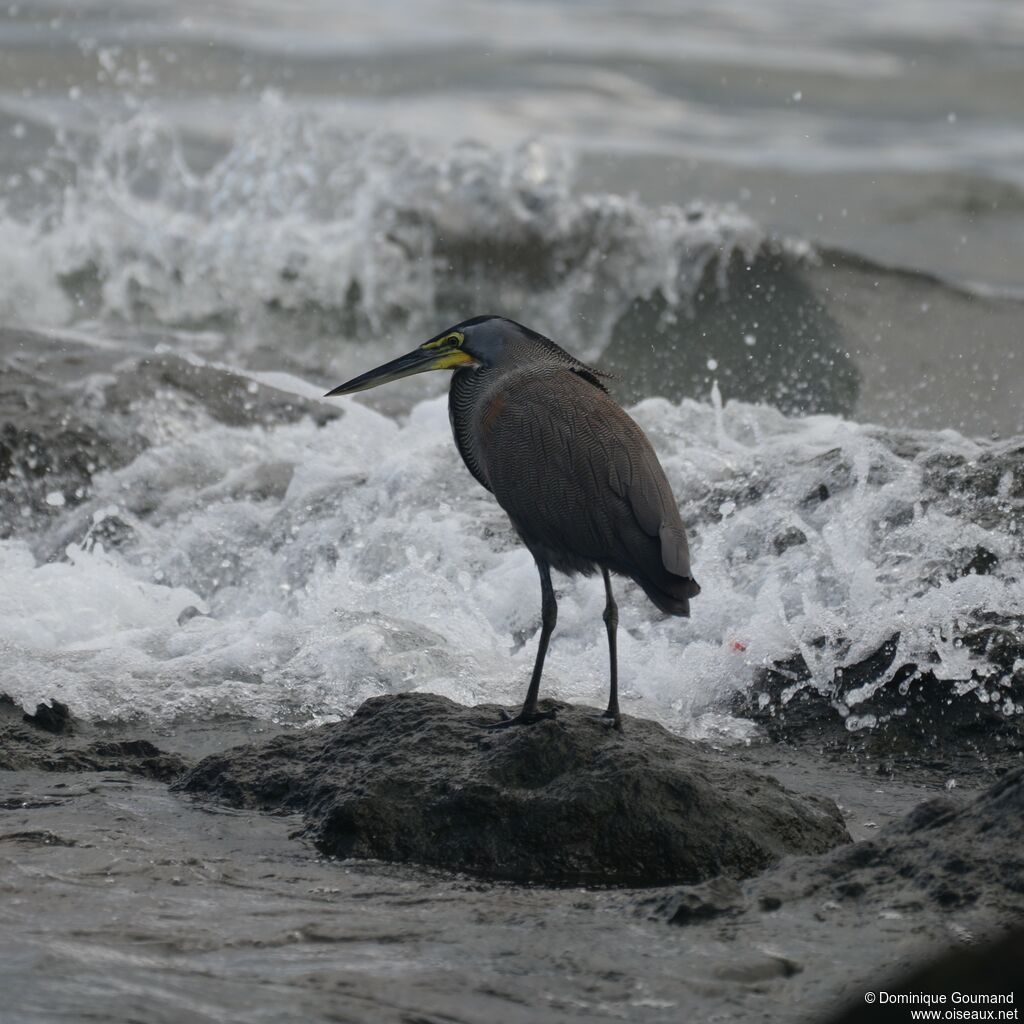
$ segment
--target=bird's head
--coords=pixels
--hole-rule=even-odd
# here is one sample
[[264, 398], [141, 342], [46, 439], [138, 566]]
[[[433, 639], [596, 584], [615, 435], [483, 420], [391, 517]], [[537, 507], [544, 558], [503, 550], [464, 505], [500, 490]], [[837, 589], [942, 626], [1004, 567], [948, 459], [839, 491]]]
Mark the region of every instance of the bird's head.
[[534, 334], [514, 322], [495, 316], [480, 316], [462, 322], [436, 335], [408, 353], [352, 379], [328, 392], [325, 397], [344, 395], [364, 390], [411, 375], [431, 370], [458, 370], [472, 368], [499, 366], [512, 355], [511, 344], [521, 332]]

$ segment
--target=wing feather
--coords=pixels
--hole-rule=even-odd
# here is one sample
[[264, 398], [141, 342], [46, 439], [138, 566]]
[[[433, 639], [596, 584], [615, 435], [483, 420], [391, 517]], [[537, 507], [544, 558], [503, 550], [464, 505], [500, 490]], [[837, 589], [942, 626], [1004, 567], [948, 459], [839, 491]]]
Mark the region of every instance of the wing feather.
[[[612, 399], [568, 370], [546, 367], [542, 374], [526, 372], [505, 382], [502, 411], [489, 425], [488, 437], [479, 454], [491, 489], [529, 546], [547, 553], [564, 552], [566, 565], [584, 570], [588, 562], [661, 584], [670, 576], [690, 578], [689, 549], [673, 494], [655, 454], [642, 430]], [[552, 564], [560, 568], [558, 559], [551, 556]]]

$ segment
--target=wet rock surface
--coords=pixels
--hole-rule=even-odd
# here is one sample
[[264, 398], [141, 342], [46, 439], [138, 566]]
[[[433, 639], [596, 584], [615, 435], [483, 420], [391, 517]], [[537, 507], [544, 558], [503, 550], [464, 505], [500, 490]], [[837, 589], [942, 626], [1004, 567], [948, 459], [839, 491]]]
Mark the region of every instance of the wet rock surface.
[[829, 799], [792, 794], [771, 777], [760, 776], [644, 720], [627, 719], [623, 735], [607, 729], [588, 709], [557, 705], [558, 717], [529, 727], [490, 731], [485, 726], [497, 720], [497, 707], [466, 708], [434, 695], [409, 693], [370, 699], [347, 721], [238, 748], [202, 760], [175, 787], [237, 806], [304, 813], [307, 837], [328, 855], [417, 863], [521, 882], [624, 884], [696, 882], [721, 874], [747, 878], [789, 853], [820, 853], [849, 840], [840, 815]]
[[[66, 505], [76, 506], [88, 496], [94, 474], [126, 464], [146, 447], [146, 441], [129, 424], [117, 418], [104, 418], [86, 407], [82, 394], [72, 395], [42, 378], [38, 373], [24, 370], [0, 358], [0, 539], [41, 529]], [[0, 357], [9, 333], [0, 331]]]
[[[688, 309], [690, 322], [686, 345], [678, 345], [678, 323], [668, 314], [671, 306], [661, 295], [633, 302], [618, 320], [603, 361], [612, 371], [641, 368], [639, 379], [626, 395], [632, 402], [653, 393], [666, 394], [674, 399], [700, 393], [708, 384], [708, 359], [715, 363], [714, 375], [724, 392], [743, 400], [762, 400], [766, 394], [783, 412], [837, 412], [848, 416], [857, 406], [862, 374], [843, 344], [840, 326], [814, 286], [807, 259], [770, 240], [749, 251], [735, 250], [705, 264]], [[635, 346], [637, 336], [650, 338], [650, 345]], [[703, 212], [697, 207], [690, 214], [699, 222]]]
[[812, 742], [832, 750], [865, 753], [894, 762], [947, 764], [951, 771], [970, 773], [980, 757], [1007, 767], [1020, 763], [1024, 752], [1024, 617], [981, 612], [971, 621], [958, 623], [955, 644], [974, 658], [959, 678], [938, 678], [935, 663], [900, 660], [900, 633], [895, 633], [866, 658], [837, 670], [830, 690], [824, 691], [813, 686], [812, 674], [802, 654], [762, 669], [749, 692], [738, 696], [733, 710], [759, 724], [771, 740], [792, 743]]
[[793, 857], [743, 885], [725, 879], [682, 889], [666, 899], [642, 904], [649, 912], [673, 924], [690, 925], [728, 918], [734, 928], [739, 919], [813, 904], [825, 916], [900, 918], [920, 913], [980, 912], [1010, 921], [1024, 913], [1024, 768], [1009, 772], [969, 803], [941, 797], [922, 802], [903, 818], [881, 829], [877, 837], [840, 848], [817, 858]]
[[33, 713], [22, 712], [6, 695], [0, 694], [0, 771], [89, 772], [121, 772], [165, 782], [180, 776], [189, 765], [180, 755], [163, 751], [147, 739], [111, 738], [99, 735], [95, 729], [79, 727], [64, 705], [57, 701], [39, 705]]
[[246, 376], [200, 360], [158, 349], [159, 335], [120, 349], [111, 343], [87, 340], [75, 334], [0, 327], [0, 539], [43, 531], [63, 508], [81, 505], [91, 496], [93, 476], [126, 465], [159, 439], [159, 429], [139, 413], [170, 402], [177, 416], [209, 419], [232, 426], [268, 426], [311, 417], [319, 426], [342, 415], [340, 409], [256, 382]]

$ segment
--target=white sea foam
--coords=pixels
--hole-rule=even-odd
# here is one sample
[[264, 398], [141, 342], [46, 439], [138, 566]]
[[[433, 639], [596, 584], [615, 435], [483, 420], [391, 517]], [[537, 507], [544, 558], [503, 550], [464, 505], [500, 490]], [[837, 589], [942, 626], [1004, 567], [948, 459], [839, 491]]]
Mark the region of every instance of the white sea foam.
[[[88, 316], [187, 326], [224, 318], [258, 336], [265, 316], [277, 316], [263, 341], [277, 341], [283, 316], [326, 317], [330, 345], [336, 346], [338, 318], [380, 332], [393, 323], [414, 334], [468, 308], [516, 310], [526, 322], [538, 321], [581, 355], [594, 356], [629, 303], [659, 293], [672, 309], [689, 301], [707, 267], [738, 249], [751, 256], [765, 236], [754, 222], [730, 206], [651, 207], [629, 197], [574, 192], [572, 160], [559, 146], [535, 141], [504, 151], [469, 143], [441, 148], [424, 141], [347, 131], [322, 114], [294, 108], [270, 92], [239, 124], [227, 148], [211, 164], [207, 145], [198, 156], [162, 116], [153, 111], [99, 126], [88, 140], [68, 140], [39, 173], [54, 176], [40, 208], [0, 210], [0, 254], [0, 282], [0, 314], [23, 323], [69, 324]], [[294, 345], [326, 343], [310, 330], [296, 333]]]
[[[57, 697], [88, 718], [162, 718], [222, 711], [304, 722], [349, 711], [371, 694], [421, 688], [466, 701], [521, 701], [534, 654], [540, 595], [535, 569], [497, 506], [463, 469], [451, 441], [444, 399], [421, 402], [400, 422], [350, 399], [341, 418], [320, 428], [308, 421], [268, 429], [200, 423], [172, 432], [120, 470], [99, 475], [90, 502], [58, 513], [75, 541], [58, 561], [42, 564], [22, 540], [0, 542], [0, 689], [27, 705]], [[936, 676], [969, 679], [972, 655], [956, 643], [957, 623], [979, 609], [1010, 615], [1024, 605], [1019, 543], [1010, 518], [988, 527], [949, 513], [938, 500], [923, 502], [922, 460], [932, 448], [977, 459], [984, 446], [954, 434], [914, 435], [917, 458], [894, 455], [882, 432], [826, 416], [792, 420], [767, 407], [721, 402], [646, 400], [633, 411], [652, 438], [695, 535], [693, 562], [703, 588], [690, 621], [662, 618], [631, 583], [620, 582], [620, 666], [627, 707], [694, 734], [743, 731], [723, 710], [767, 662], [802, 652], [818, 687], [828, 693], [837, 669], [860, 660], [899, 630], [899, 663], [937, 657]], [[559, 620], [545, 675], [545, 693], [599, 705], [606, 695], [606, 656], [600, 580], [558, 578]], [[957, 550], [981, 544], [1000, 559], [997, 573], [948, 578]], [[128, 539], [102, 550], [103, 525], [117, 520]], [[829, 500], [809, 504], [803, 499], [832, 471]], [[778, 554], [774, 540], [789, 529], [807, 538]], [[849, 698], [853, 705], [870, 695], [870, 685]], [[177, 622], [191, 605], [201, 613]]]
[[[0, 541], [0, 689], [27, 704], [56, 697], [94, 719], [231, 712], [304, 721], [348, 711], [369, 694], [422, 687], [465, 701], [519, 701], [532, 663], [540, 599], [534, 567], [498, 508], [461, 467], [450, 438], [443, 399], [420, 403], [400, 422], [350, 401], [342, 419], [324, 426], [226, 427], [169, 386], [141, 394], [126, 416], [151, 445], [125, 467], [97, 476], [84, 506], [54, 488], [44, 498], [60, 526], [42, 539]], [[387, 327], [400, 321], [402, 341], [472, 310], [508, 308], [587, 358], [600, 351], [614, 324], [637, 299], [659, 297], [670, 316], [737, 250], [750, 258], [765, 239], [757, 224], [729, 207], [651, 208], [630, 197], [577, 194], [570, 163], [556, 147], [532, 142], [507, 153], [468, 144], [439, 151], [428, 143], [352, 133], [268, 95], [220, 154], [200, 168], [187, 144], [152, 112], [106, 126], [94, 142], [55, 157], [52, 166], [71, 180], [35, 211], [0, 215], [0, 316], [54, 325], [99, 318], [90, 340], [119, 318], [141, 335], [149, 324], [218, 328], [163, 333], [168, 345], [201, 367], [238, 369], [253, 381], [311, 400], [322, 390], [288, 371], [337, 358], [339, 334], [366, 356], [365, 337], [387, 346]], [[937, 678], [968, 679], [981, 656], [958, 644], [959, 623], [977, 610], [1016, 612], [1024, 603], [1019, 545], [1010, 516], [984, 526], [924, 496], [922, 457], [897, 456], [877, 431], [826, 416], [792, 420], [767, 407], [723, 403], [716, 388], [709, 403], [647, 400], [634, 411], [655, 442], [695, 535], [695, 566], [703, 588], [690, 621], [661, 619], [632, 584], [622, 584], [620, 662], [627, 705], [690, 732], [743, 731], [724, 711], [765, 664], [800, 653], [817, 688], [829, 693], [839, 670], [862, 659], [898, 631], [897, 665], [927, 659]], [[560, 580], [560, 619], [545, 678], [546, 693], [600, 704], [607, 674], [600, 582]], [[956, 553], [977, 545], [997, 557], [992, 575], [947, 578]], [[916, 448], [978, 458], [985, 446], [950, 433], [917, 437]], [[832, 471], [839, 477], [827, 502], [803, 500]], [[113, 371], [92, 389], [90, 404], [101, 403]], [[870, 697], [873, 683], [847, 697], [853, 705]], [[293, 346], [312, 346], [312, 359], [294, 358]], [[1004, 478], [998, 488], [1008, 501], [1017, 484]], [[805, 540], [778, 551], [786, 531]]]

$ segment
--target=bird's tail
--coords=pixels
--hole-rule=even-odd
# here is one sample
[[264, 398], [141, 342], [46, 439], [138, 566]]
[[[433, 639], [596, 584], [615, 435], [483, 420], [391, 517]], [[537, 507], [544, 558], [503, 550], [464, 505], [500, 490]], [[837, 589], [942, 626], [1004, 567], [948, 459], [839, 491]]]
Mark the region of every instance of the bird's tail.
[[648, 597], [663, 613], [676, 616], [689, 617], [690, 611], [689, 600], [699, 594], [701, 589], [694, 578], [666, 575], [656, 582], [645, 579], [635, 580], [644, 590]]

